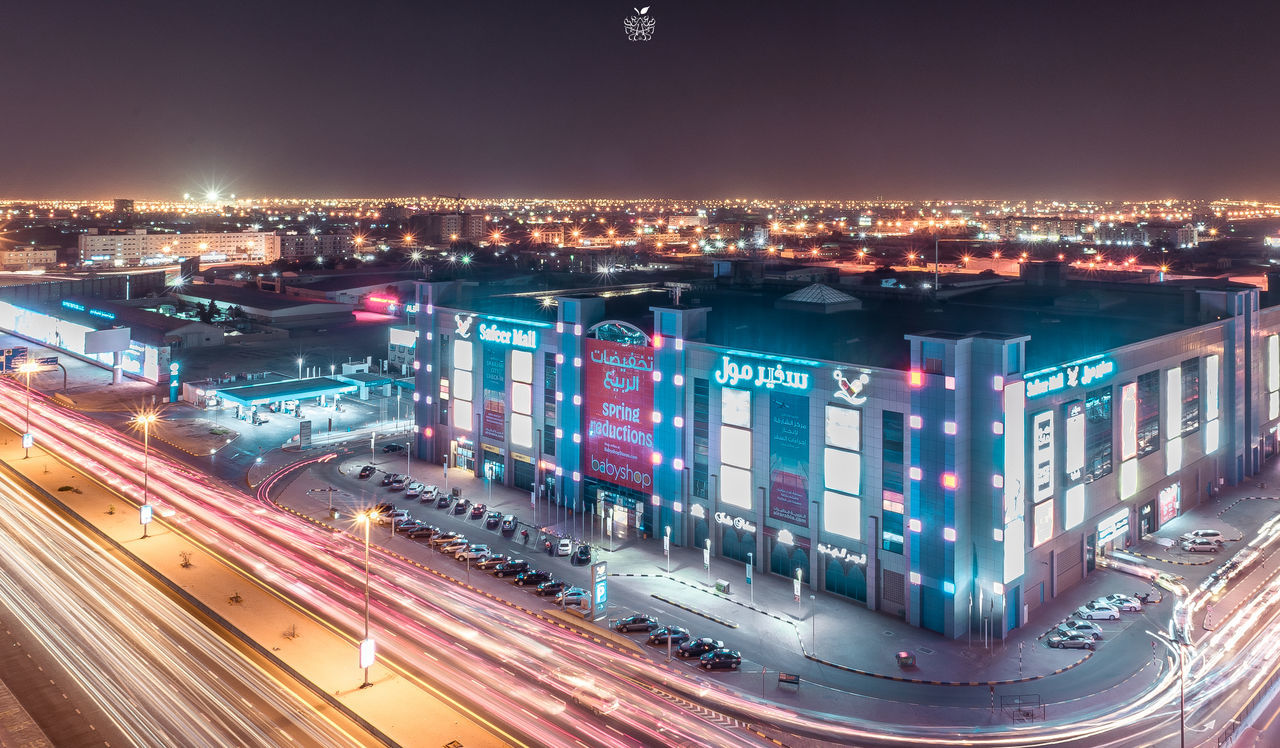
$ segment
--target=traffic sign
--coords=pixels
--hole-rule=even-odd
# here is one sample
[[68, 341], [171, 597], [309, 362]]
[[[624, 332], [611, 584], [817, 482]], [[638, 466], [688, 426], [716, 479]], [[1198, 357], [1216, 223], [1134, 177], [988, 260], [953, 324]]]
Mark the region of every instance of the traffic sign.
[[593, 589], [592, 593], [594, 618], [600, 618], [605, 614], [607, 603], [607, 562], [602, 561], [592, 565]]

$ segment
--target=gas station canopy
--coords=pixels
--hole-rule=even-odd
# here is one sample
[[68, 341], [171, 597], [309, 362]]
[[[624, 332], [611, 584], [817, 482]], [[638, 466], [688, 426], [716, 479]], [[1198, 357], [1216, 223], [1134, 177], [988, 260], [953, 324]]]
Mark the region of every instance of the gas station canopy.
[[236, 404], [246, 407], [265, 405], [284, 401], [297, 400], [357, 392], [357, 385], [327, 377], [310, 378], [235, 387], [219, 390], [217, 396], [231, 404]]

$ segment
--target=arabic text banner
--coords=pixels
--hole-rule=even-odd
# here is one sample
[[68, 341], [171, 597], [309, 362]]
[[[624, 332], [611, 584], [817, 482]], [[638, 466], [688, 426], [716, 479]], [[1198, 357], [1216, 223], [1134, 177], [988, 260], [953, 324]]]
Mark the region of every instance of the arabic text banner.
[[627, 345], [589, 338], [585, 342], [584, 383], [584, 442], [583, 461], [584, 473], [593, 477], [647, 493], [653, 490], [653, 419], [653, 350], [647, 347]]
[[770, 451], [770, 484], [769, 511], [770, 517], [806, 527], [809, 522], [809, 504], [808, 491], [809, 475], [808, 398], [801, 396], [774, 392], [769, 395], [770, 407], [769, 437]]

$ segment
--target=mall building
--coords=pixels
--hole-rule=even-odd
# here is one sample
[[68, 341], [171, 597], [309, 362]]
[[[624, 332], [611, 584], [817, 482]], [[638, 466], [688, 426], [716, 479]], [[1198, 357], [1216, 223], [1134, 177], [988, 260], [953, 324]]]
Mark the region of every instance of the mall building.
[[798, 580], [801, 594], [834, 594], [953, 638], [990, 626], [1003, 633], [1026, 623], [1037, 607], [1083, 582], [1101, 556], [1165, 525], [1227, 484], [1243, 482], [1275, 451], [1280, 395], [1280, 307], [1262, 308], [1259, 288], [1217, 280], [1137, 283], [1068, 280], [1056, 262], [1027, 265], [1021, 279], [945, 279], [936, 295], [914, 282], [889, 288], [873, 275], [843, 278], [834, 286], [735, 282], [740, 272], [602, 288], [513, 293], [507, 285], [419, 283], [415, 343], [417, 454], [529, 492], [541, 517], [566, 506], [616, 537], [669, 537], [673, 545], [709, 548], [714, 576], [742, 585], [744, 568]]

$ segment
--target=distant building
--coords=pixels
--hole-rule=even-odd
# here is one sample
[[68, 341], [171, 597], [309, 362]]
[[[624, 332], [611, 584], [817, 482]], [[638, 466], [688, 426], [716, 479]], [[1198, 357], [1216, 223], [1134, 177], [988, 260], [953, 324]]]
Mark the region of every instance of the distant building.
[[432, 213], [412, 216], [410, 220], [411, 231], [417, 236], [428, 242], [481, 241], [485, 236], [485, 223], [483, 214], [455, 213]]
[[565, 233], [563, 226], [553, 225], [551, 226], [534, 227], [531, 232], [531, 238], [534, 243], [544, 243], [554, 245], [561, 245], [564, 243]]
[[353, 235], [348, 233], [330, 234], [288, 233], [279, 236], [280, 246], [280, 258], [286, 260], [308, 260], [318, 258], [332, 259], [350, 257], [355, 251], [356, 247]]
[[1135, 224], [1124, 224], [1106, 223], [1098, 226], [1095, 231], [1095, 241], [1101, 245], [1124, 246], [1144, 246], [1148, 244], [1149, 238], [1147, 231], [1142, 227]]
[[12, 249], [0, 251], [0, 269], [7, 270], [27, 270], [43, 268], [57, 263], [57, 248], [44, 246], [38, 247], [17, 245]]
[[1177, 230], [1176, 235], [1176, 246], [1181, 249], [1190, 249], [1198, 247], [1199, 242], [1198, 229], [1194, 226], [1190, 224], [1186, 224]]
[[674, 215], [667, 217], [666, 222], [671, 229], [706, 227], [708, 226], [708, 219], [706, 215]]
[[78, 237], [79, 256], [81, 264], [95, 266], [137, 266], [175, 263], [185, 258], [198, 257], [209, 262], [230, 261], [257, 263], [273, 263], [280, 255], [280, 239], [275, 234], [250, 232], [236, 233], [149, 234], [142, 228], [121, 233], [98, 234], [96, 229], [89, 229], [90, 233]]

